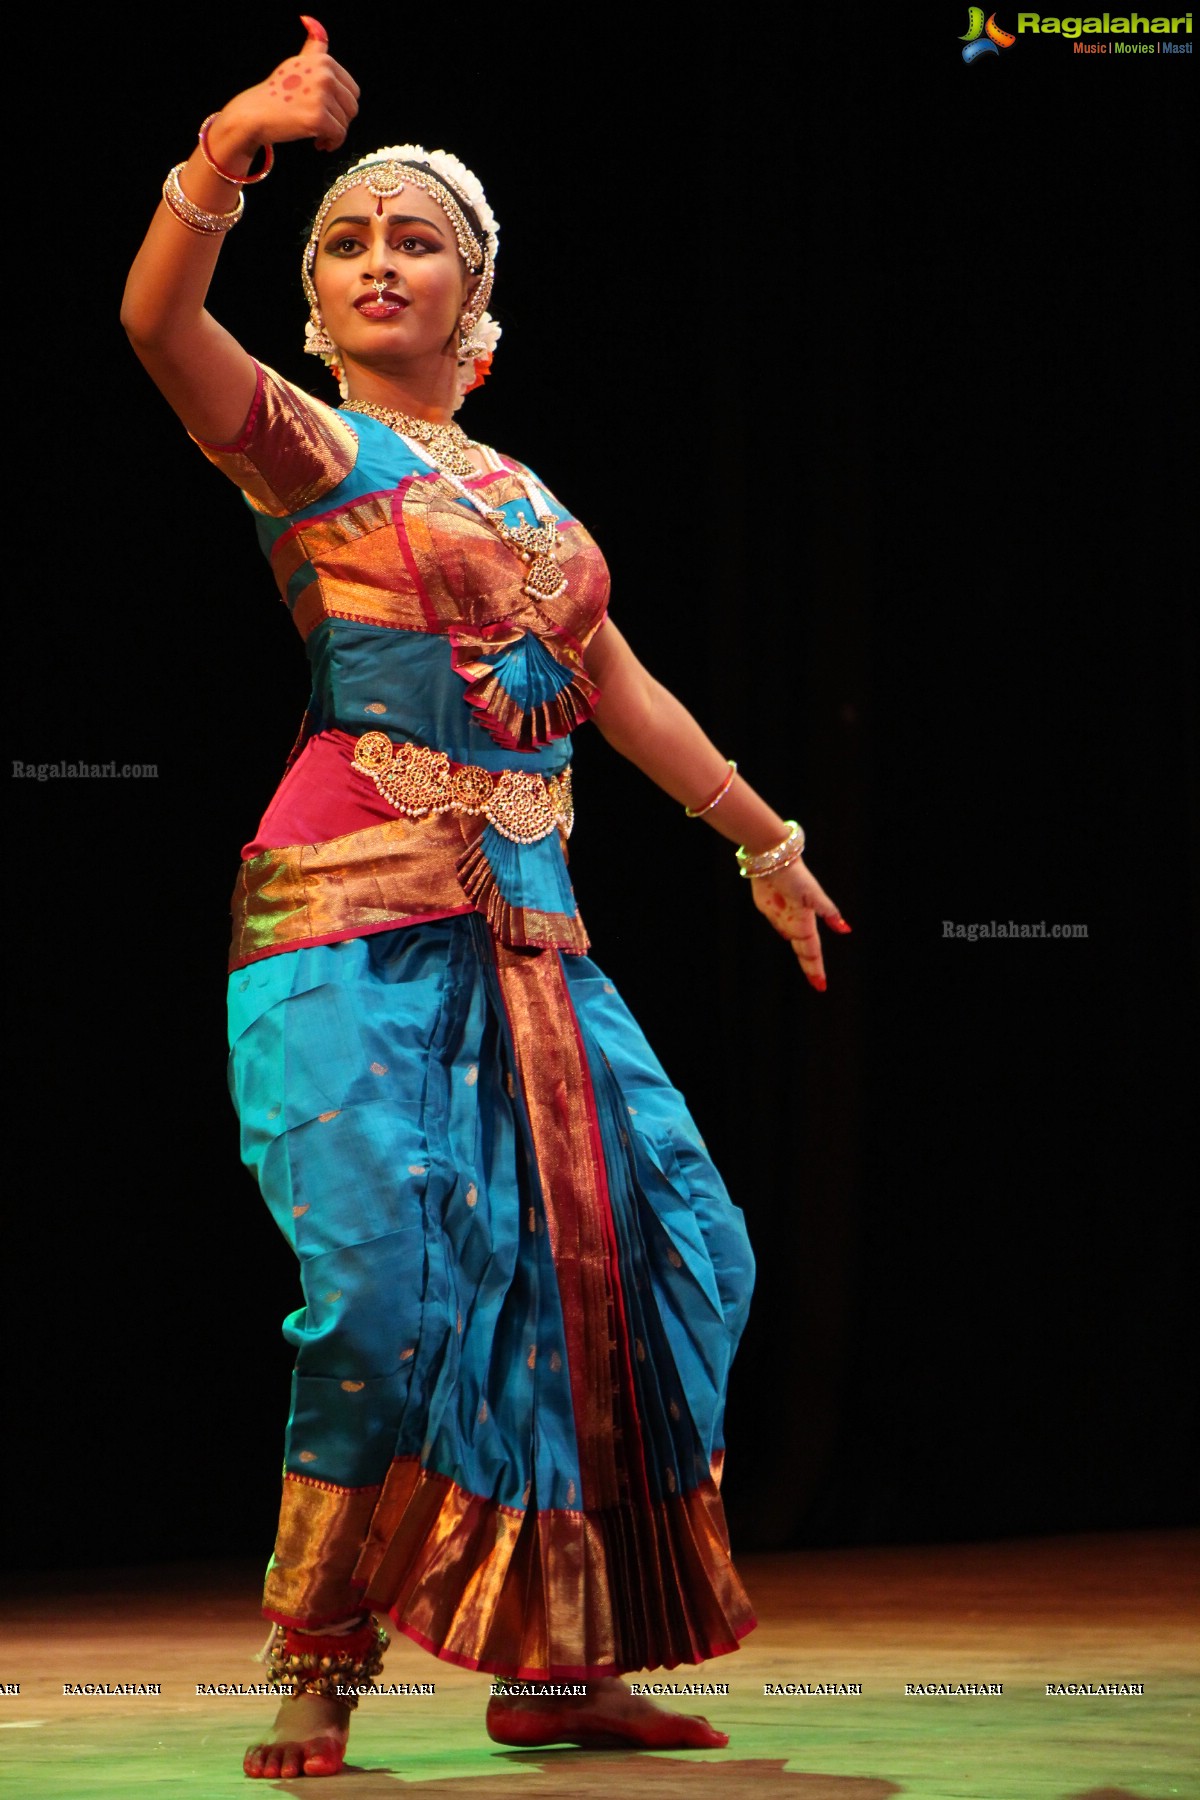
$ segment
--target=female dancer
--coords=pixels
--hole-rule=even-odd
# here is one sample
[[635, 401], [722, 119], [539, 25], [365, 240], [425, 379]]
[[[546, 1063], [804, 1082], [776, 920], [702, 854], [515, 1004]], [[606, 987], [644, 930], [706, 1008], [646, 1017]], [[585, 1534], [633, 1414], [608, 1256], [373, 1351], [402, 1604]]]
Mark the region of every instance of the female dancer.
[[341, 145], [360, 91], [312, 21], [302, 51], [206, 121], [191, 159], [175, 168], [129, 278], [122, 317], [140, 359], [209, 459], [241, 486], [313, 667], [313, 699], [284, 778], [244, 856], [235, 892], [230, 985], [230, 1074], [245, 1158], [301, 1263], [304, 1304], [283, 1327], [297, 1353], [279, 1527], [266, 1585], [271, 1680], [285, 1692], [273, 1730], [245, 1754], [254, 1777], [334, 1774], [343, 1763], [351, 1710], [388, 1642], [370, 1607], [440, 1658], [509, 1679], [577, 1690], [494, 1693], [486, 1727], [497, 1742], [721, 1747], [727, 1734], [631, 1694], [620, 1672], [697, 1662], [735, 1649], [755, 1620], [731, 1560], [719, 1490], [727, 1374], [748, 1310], [754, 1263], [743, 1225], [687, 1113], [615, 990], [591, 961], [566, 869], [570, 732], [587, 718], [660, 787], [735, 843], [757, 906], [791, 943], [811, 984], [826, 986], [816, 920], [849, 929], [802, 861], [803, 833], [756, 795], [606, 620], [607, 572], [592, 539], [526, 467], [466, 437], [451, 415], [486, 372], [499, 332], [488, 312], [496, 226], [479, 181], [452, 156], [404, 144], [366, 158], [333, 185], [318, 211], [304, 261], [309, 347], [335, 369], [345, 401], [336, 411], [257, 364], [204, 308], [220, 244], [283, 140]]

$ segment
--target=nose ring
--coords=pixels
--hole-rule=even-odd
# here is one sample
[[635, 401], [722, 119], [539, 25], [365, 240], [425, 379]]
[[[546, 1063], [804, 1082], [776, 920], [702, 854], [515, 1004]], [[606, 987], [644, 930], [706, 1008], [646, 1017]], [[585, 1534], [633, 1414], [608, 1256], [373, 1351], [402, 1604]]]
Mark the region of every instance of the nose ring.
[[372, 285], [375, 287], [377, 299], [381, 299], [387, 287], [387, 281], [382, 279], [372, 278]]

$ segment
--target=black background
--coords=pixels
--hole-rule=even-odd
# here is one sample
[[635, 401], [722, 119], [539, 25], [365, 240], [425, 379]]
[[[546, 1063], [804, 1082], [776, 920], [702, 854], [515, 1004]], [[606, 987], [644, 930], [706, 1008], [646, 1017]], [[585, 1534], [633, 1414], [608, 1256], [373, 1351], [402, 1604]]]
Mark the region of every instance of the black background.
[[[592, 529], [613, 569], [613, 617], [759, 790], [808, 828], [810, 864], [855, 927], [828, 946], [829, 992], [817, 996], [753, 908], [728, 851], [586, 730], [578, 736], [573, 877], [594, 946], [684, 1093], [750, 1225], [760, 1277], [729, 1400], [726, 1496], [736, 1548], [940, 1540], [1180, 1524], [1194, 1513], [1184, 1336], [1194, 1175], [1197, 845], [1194, 618], [1185, 532], [1195, 296], [1184, 281], [1193, 58], [1085, 56], [1043, 37], [964, 66], [962, 6], [880, 10], [425, 11], [328, 4], [321, 17], [365, 97], [347, 152], [405, 139], [451, 148], [480, 173], [502, 227], [494, 310], [505, 329], [492, 380], [462, 414], [472, 432], [527, 460]], [[31, 1567], [269, 1551], [290, 1369], [277, 1322], [299, 1301], [292, 1260], [241, 1165], [224, 1077], [224, 956], [235, 862], [274, 788], [306, 699], [305, 664], [237, 496], [204, 463], [130, 354], [117, 320], [121, 285], [168, 164], [187, 155], [199, 120], [301, 43], [288, 9], [214, 4], [193, 15], [123, 12], [60, 44], [34, 16], [11, 52], [28, 109], [8, 167], [11, 542], [7, 589], [13, 759], [158, 764], [156, 781], [10, 783], [8, 986], [17, 1020], [5, 1313], [12, 1559]], [[259, 358], [332, 398], [323, 369], [303, 356], [299, 253], [331, 160], [287, 146], [224, 250], [211, 306]], [[951, 941], [942, 921], [1084, 923], [1085, 941]]]

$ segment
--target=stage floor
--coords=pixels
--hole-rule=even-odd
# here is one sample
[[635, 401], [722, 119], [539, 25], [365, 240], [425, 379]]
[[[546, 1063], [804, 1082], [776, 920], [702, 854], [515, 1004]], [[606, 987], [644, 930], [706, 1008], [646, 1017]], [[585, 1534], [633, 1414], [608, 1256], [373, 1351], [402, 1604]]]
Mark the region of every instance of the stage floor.
[[[348, 1767], [336, 1780], [337, 1800], [539, 1800], [548, 1796], [603, 1800], [724, 1800], [741, 1792], [772, 1800], [1200, 1800], [1196, 1603], [1199, 1533], [1161, 1532], [949, 1546], [740, 1556], [737, 1561], [761, 1621], [736, 1654], [655, 1679], [729, 1684], [729, 1694], [664, 1700], [730, 1731], [730, 1746], [721, 1752], [507, 1751], [489, 1741], [482, 1726], [489, 1678], [437, 1661], [397, 1633], [382, 1680], [435, 1685], [434, 1694], [364, 1698], [355, 1720]], [[196, 1686], [261, 1680], [253, 1655], [267, 1633], [257, 1614], [258, 1566], [194, 1565], [53, 1579], [20, 1578], [1, 1609], [0, 1685], [20, 1687], [0, 1701], [0, 1785], [17, 1800], [134, 1800], [245, 1800], [256, 1791], [310, 1796], [327, 1784], [311, 1780], [250, 1784], [240, 1773], [241, 1750], [274, 1707], [266, 1698], [200, 1696]], [[162, 1684], [159, 1695], [63, 1695], [64, 1684]], [[850, 1694], [764, 1694], [767, 1684], [861, 1685]], [[906, 1684], [929, 1686], [1002, 1683], [1002, 1693], [906, 1693]], [[1140, 1693], [1047, 1693], [1047, 1684], [1140, 1685]]]

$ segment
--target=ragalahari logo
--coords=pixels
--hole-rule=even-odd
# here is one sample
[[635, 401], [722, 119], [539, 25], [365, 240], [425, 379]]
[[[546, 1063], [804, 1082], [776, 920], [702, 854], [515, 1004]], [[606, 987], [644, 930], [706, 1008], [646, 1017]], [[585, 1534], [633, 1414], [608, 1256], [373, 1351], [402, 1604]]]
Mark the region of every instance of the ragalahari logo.
[[1011, 47], [1016, 41], [1014, 35], [997, 26], [994, 13], [986, 18], [982, 7], [971, 5], [968, 9], [969, 29], [961, 40], [964, 46], [962, 51], [963, 61], [969, 64], [984, 54], [998, 54], [1000, 49]]

